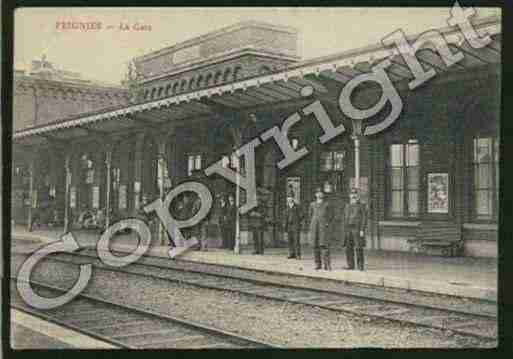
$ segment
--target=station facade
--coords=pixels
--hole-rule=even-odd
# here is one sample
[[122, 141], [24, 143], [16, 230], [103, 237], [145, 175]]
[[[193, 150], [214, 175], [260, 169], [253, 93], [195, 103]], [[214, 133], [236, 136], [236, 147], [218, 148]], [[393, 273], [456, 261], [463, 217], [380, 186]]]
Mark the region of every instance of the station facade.
[[[125, 103], [70, 115], [63, 113], [44, 123], [35, 123], [16, 130], [14, 136], [13, 189], [18, 187], [22, 200], [12, 201], [14, 221], [29, 224], [37, 217], [56, 222], [67, 230], [75, 228], [82, 211], [105, 209], [111, 223], [116, 219], [129, 217], [140, 210], [142, 199], [163, 198], [168, 189], [190, 179], [200, 180], [208, 185], [216, 199], [212, 213], [204, 223], [205, 237], [220, 236], [217, 222], [218, 196], [233, 194], [236, 186], [218, 175], [206, 176], [203, 170], [220, 159], [227, 166], [236, 167], [240, 160], [231, 153], [275, 125], [281, 127], [285, 119], [297, 116], [297, 122], [289, 128], [288, 137], [293, 149], [308, 148], [308, 155], [282, 170], [276, 166], [284, 157], [274, 140], [264, 141], [256, 148], [256, 177], [259, 205], [265, 208], [269, 222], [265, 238], [268, 246], [282, 246], [281, 218], [287, 193], [292, 193], [306, 212], [316, 188], [320, 187], [338, 210], [332, 233], [334, 242], [342, 240], [341, 215], [349, 188], [357, 184], [369, 211], [367, 239], [369, 249], [449, 253], [443, 242], [457, 240], [458, 247], [450, 246], [451, 254], [496, 257], [498, 219], [500, 84], [500, 19], [488, 18], [475, 25], [491, 33], [492, 41], [486, 48], [474, 49], [453, 29], [439, 29], [450, 44], [451, 51], [464, 53], [464, 60], [449, 68], [438, 55], [434, 42], [415, 53], [421, 63], [436, 70], [436, 76], [413, 91], [407, 85], [413, 78], [406, 63], [396, 54], [386, 72], [399, 92], [403, 105], [399, 118], [386, 130], [371, 136], [359, 136], [359, 182], [355, 178], [355, 147], [353, 123], [341, 110], [338, 97], [345, 84], [360, 74], [369, 72], [386, 50], [379, 45], [310, 60], [301, 60], [299, 34], [296, 29], [255, 22], [240, 23], [134, 59], [130, 72], [130, 89], [124, 93]], [[323, 144], [318, 139], [324, 133], [311, 110], [312, 103], [320, 103], [334, 124], [343, 124], [347, 131]], [[362, 83], [354, 93], [352, 100], [356, 107], [367, 108], [380, 100], [381, 88]], [[251, 242], [247, 218], [241, 216], [242, 244]], [[19, 113], [25, 105], [16, 101], [14, 113]], [[306, 220], [301, 241], [308, 242]], [[386, 109], [371, 120], [377, 122], [386, 115]]]

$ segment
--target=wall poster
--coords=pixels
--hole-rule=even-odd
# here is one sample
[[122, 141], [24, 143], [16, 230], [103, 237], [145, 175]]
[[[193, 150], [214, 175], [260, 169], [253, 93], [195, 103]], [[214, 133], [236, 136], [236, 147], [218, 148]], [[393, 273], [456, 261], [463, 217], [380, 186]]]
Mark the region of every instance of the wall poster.
[[[363, 203], [368, 203], [369, 192], [368, 177], [360, 177], [359, 180], [359, 187], [360, 201]], [[356, 183], [355, 177], [351, 177], [350, 180], [350, 188], [354, 188]]]
[[93, 186], [92, 189], [92, 208], [97, 209], [99, 208], [100, 196], [100, 190], [99, 186]]
[[428, 213], [442, 213], [447, 214], [449, 209], [449, 195], [448, 191], [449, 187], [449, 178], [448, 173], [428, 173], [428, 200], [427, 198], [428, 205]]
[[124, 184], [119, 186], [119, 209], [126, 209], [127, 207], [127, 186]]
[[76, 208], [76, 186], [75, 188], [74, 186], [70, 188], [70, 208]]
[[301, 195], [300, 188], [300, 177], [287, 177], [286, 182], [286, 193], [287, 197], [291, 192], [295, 201], [298, 205], [300, 202]]

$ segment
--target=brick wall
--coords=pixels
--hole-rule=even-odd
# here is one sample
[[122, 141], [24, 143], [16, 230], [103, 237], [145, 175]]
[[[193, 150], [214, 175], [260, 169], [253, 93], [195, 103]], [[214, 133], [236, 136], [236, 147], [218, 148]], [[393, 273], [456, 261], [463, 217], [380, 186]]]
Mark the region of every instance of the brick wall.
[[[288, 62], [284, 60], [265, 58], [252, 55], [246, 55], [234, 59], [221, 62], [186, 71], [157, 80], [145, 83], [141, 87], [139, 91], [139, 101], [146, 101], [168, 97], [174, 95], [229, 83], [246, 78], [252, 77], [263, 74], [266, 71], [273, 71], [283, 66]], [[181, 84], [185, 84], [184, 88]]]
[[15, 79], [15, 91], [13, 99], [13, 123], [15, 131], [23, 128], [50, 123], [65, 118], [65, 117], [103, 108], [122, 104], [128, 102], [127, 96], [125, 90], [115, 90], [103, 88], [79, 87], [72, 85], [52, 81], [51, 83], [41, 80], [24, 79], [19, 81]]
[[269, 52], [287, 57], [297, 57], [299, 49], [297, 40], [298, 36], [296, 32], [252, 23], [246, 23], [239, 26], [223, 29], [211, 34], [206, 34], [202, 37], [189, 40], [169, 48], [163, 49], [158, 53], [153, 53], [135, 60], [137, 69], [144, 77], [150, 77], [178, 70], [187, 66], [201, 66], [200, 62], [213, 56], [244, 48], [256, 51]]

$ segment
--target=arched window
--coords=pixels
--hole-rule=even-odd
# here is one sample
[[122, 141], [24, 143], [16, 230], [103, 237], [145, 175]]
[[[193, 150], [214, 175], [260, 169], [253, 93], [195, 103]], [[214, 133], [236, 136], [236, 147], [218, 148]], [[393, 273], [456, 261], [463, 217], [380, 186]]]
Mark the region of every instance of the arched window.
[[242, 67], [240, 66], [236, 66], [238, 67], [235, 67], [233, 74], [233, 80], [235, 81], [239, 79], [241, 74]]
[[224, 73], [223, 78], [223, 82], [227, 82], [229, 79], [230, 73], [231, 75], [231, 69], [229, 68], [227, 68]]
[[149, 90], [145, 90], [144, 95], [144, 99], [148, 99], [149, 94]]
[[161, 97], [163, 93], [164, 87], [160, 87], [158, 91], [158, 95], [156, 95], [160, 98]]
[[180, 86], [180, 90], [181, 92], [184, 91], [187, 84], [187, 82], [184, 78], [181, 82]]
[[268, 66], [264, 65], [260, 67], [259, 71], [259, 75], [262, 75], [267, 74], [271, 72], [271, 70]]
[[166, 87], [166, 91], [165, 93], [166, 95], [170, 95], [171, 90], [172, 86], [170, 82]]
[[199, 75], [197, 79], [196, 86], [198, 88], [200, 88], [203, 84], [203, 75]]
[[178, 82], [175, 82], [173, 86], [173, 94], [176, 94], [178, 90], [178, 86], [179, 86]]
[[151, 92], [151, 99], [155, 98], [156, 90], [158, 89], [154, 88], [153, 88]]
[[207, 86], [209, 86], [211, 83], [212, 77], [212, 73], [208, 73], [206, 77], [205, 84]]
[[221, 71], [217, 71], [214, 78], [214, 84], [218, 84], [219, 83], [221, 79], [222, 73]]
[[192, 87], [193, 89], [195, 79], [193, 78], [192, 77], [189, 81], [188, 89], [191, 90], [192, 90]]

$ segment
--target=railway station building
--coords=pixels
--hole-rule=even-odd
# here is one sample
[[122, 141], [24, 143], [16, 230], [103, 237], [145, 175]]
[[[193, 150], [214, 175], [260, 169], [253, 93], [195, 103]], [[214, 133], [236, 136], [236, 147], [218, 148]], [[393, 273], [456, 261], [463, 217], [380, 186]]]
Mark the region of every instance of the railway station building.
[[[480, 31], [488, 33], [492, 40], [485, 48], [472, 48], [457, 28], [436, 29], [446, 40], [452, 53], [462, 52], [464, 59], [449, 67], [437, 52], [435, 37], [414, 54], [425, 69], [433, 68], [437, 75], [413, 90], [407, 85], [415, 78], [400, 54], [391, 55], [392, 48], [379, 44], [323, 57], [303, 60], [300, 53], [300, 34], [296, 29], [257, 22], [240, 23], [134, 58], [126, 88], [81, 82], [71, 78], [47, 79], [36, 72], [15, 76], [12, 197], [12, 215], [15, 223], [31, 224], [36, 216], [43, 218], [45, 213], [66, 230], [74, 229], [82, 211], [110, 208], [106, 212], [110, 219], [130, 217], [139, 210], [143, 199], [161, 198], [169, 189], [186, 180], [196, 179], [208, 184], [216, 200], [204, 226], [207, 237], [220, 236], [217, 220], [217, 196], [235, 193], [235, 186], [219, 175], [205, 176], [204, 169], [221, 159], [228, 166], [236, 166], [238, 160], [231, 153], [275, 125], [281, 128], [284, 120], [297, 115], [297, 120], [288, 131], [288, 139], [294, 149], [308, 148], [308, 155], [282, 170], [277, 165], [284, 157], [275, 141], [263, 141], [256, 149], [256, 177], [259, 205], [264, 207], [269, 219], [265, 240], [267, 246], [279, 246], [284, 240], [280, 227], [281, 217], [288, 192], [306, 210], [319, 186], [341, 212], [350, 188], [357, 185], [369, 211], [367, 247], [372, 249], [492, 257], [497, 255], [498, 230], [500, 81], [501, 61], [501, 26], [499, 17], [481, 19], [473, 25]], [[339, 97], [344, 86], [355, 77], [368, 72], [386, 56], [392, 61], [385, 71], [401, 97], [403, 110], [391, 126], [373, 135], [360, 134], [354, 122], [341, 111]], [[383, 96], [380, 87], [371, 82], [363, 82], [355, 89], [351, 100], [355, 107], [363, 109], [373, 106]], [[323, 144], [318, 139], [324, 133], [310, 107], [319, 102], [335, 126], [343, 124], [346, 131]], [[243, 245], [251, 242], [247, 217], [241, 217], [241, 236]], [[377, 124], [391, 109], [385, 108], [368, 122]], [[331, 233], [342, 239], [339, 216]], [[302, 241], [309, 241], [306, 222], [302, 232]], [[59, 102], [44, 100], [59, 97]]]

